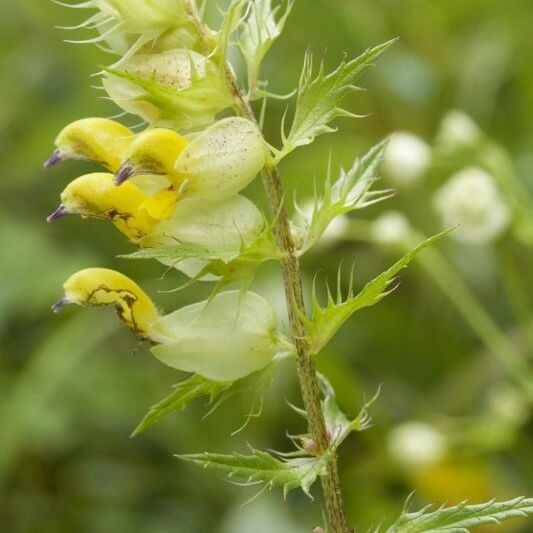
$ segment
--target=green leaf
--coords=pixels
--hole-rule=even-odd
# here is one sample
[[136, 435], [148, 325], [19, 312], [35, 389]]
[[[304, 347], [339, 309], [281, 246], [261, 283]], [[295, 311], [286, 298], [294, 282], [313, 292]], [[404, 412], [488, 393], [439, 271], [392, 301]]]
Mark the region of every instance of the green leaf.
[[358, 158], [347, 172], [341, 169], [341, 174], [335, 183], [331, 184], [331, 172], [328, 168], [328, 174], [325, 181], [323, 197], [319, 198], [316, 193], [311, 214], [305, 213], [296, 203], [295, 207], [300, 214], [301, 224], [294, 227], [300, 236], [299, 254], [301, 255], [307, 251], [317, 242], [334, 218], [340, 215], [367, 207], [391, 197], [394, 193], [392, 189], [371, 191], [373, 184], [378, 180], [377, 171], [385, 152], [387, 141], [383, 141], [368, 151], [362, 158]]
[[236, 453], [226, 455], [210, 453], [180, 455], [176, 456], [185, 461], [193, 463], [208, 469], [226, 474], [230, 478], [242, 478], [249, 484], [256, 482], [264, 482], [266, 487], [282, 487], [285, 496], [290, 490], [300, 487], [311, 498], [309, 490], [319, 475], [325, 474], [325, 458], [305, 457], [307, 458], [280, 459], [269, 453], [251, 448], [251, 454], [247, 455]]
[[199, 375], [193, 375], [192, 377], [176, 385], [173, 392], [167, 397], [152, 407], [132, 433], [132, 437], [137, 435], [149, 427], [159, 422], [162, 418], [175, 411], [184, 408], [195, 399], [205, 396], [209, 397], [210, 404], [223, 392], [228, 390], [233, 384], [232, 382], [218, 382], [209, 380]]
[[262, 411], [263, 399], [266, 390], [271, 384], [279, 361], [275, 361], [261, 370], [234, 382], [223, 382], [213, 381], [197, 374], [182, 382], [175, 385], [174, 390], [170, 395], [152, 407], [132, 433], [132, 438], [158, 422], [163, 418], [174, 411], [183, 409], [196, 399], [207, 396], [211, 407], [206, 416], [211, 413], [226, 400], [235, 393], [242, 391], [252, 391], [249, 403], [250, 409], [246, 415], [244, 424], [231, 434], [233, 435], [244, 429], [252, 418], [259, 417]]
[[239, 33], [239, 47], [246, 61], [248, 70], [248, 82], [249, 96], [251, 99], [255, 98], [261, 63], [274, 42], [281, 34], [294, 3], [294, 0], [287, 1], [285, 10], [277, 21], [276, 16], [281, 8], [281, 3], [272, 9], [272, 0], [256, 0], [249, 3], [249, 13], [245, 22], [241, 25], [241, 29]]
[[317, 354], [327, 343], [350, 316], [360, 309], [371, 306], [377, 303], [395, 289], [390, 287], [395, 281], [397, 274], [404, 268], [426, 247], [440, 239], [452, 230], [449, 229], [424, 241], [408, 253], [386, 271], [365, 285], [363, 289], [357, 295], [353, 296], [353, 280], [351, 275], [349, 292], [347, 298], [343, 301], [340, 289], [340, 269], [337, 286], [337, 297], [335, 301], [328, 288], [327, 304], [324, 308], [319, 304], [315, 286], [313, 288], [312, 302], [313, 312], [312, 319], [302, 314], [302, 318], [306, 323], [311, 354]]
[[312, 54], [308, 52], [305, 58], [299, 85], [297, 104], [294, 118], [288, 137], [282, 130], [283, 142], [283, 147], [278, 157], [278, 161], [298, 147], [312, 143], [317, 135], [334, 132], [335, 128], [330, 125], [333, 120], [339, 117], [355, 117], [356, 115], [340, 107], [340, 102], [348, 93], [357, 89], [355, 83], [361, 75], [373, 65], [375, 60], [395, 41], [391, 40], [366, 51], [358, 57], [348, 62], [344, 61], [333, 71], [328, 74], [324, 73], [324, 66], [321, 62], [317, 75], [314, 74]]
[[219, 65], [224, 67], [227, 59], [227, 53], [232, 35], [237, 29], [242, 22], [243, 12], [248, 0], [232, 0], [231, 3], [227, 9], [223, 14], [223, 19], [222, 24], [217, 34], [217, 45], [211, 56], [214, 61]]
[[330, 445], [334, 450], [338, 448], [350, 433], [355, 432], [361, 432], [369, 428], [371, 424], [371, 416], [368, 409], [378, 397], [380, 391], [378, 390], [374, 397], [364, 403], [359, 413], [354, 419], [350, 420], [340, 409], [336, 401], [334, 389], [324, 375], [319, 374], [319, 381], [325, 397], [322, 401], [322, 407], [328, 436], [330, 440]]
[[156, 81], [155, 77], [149, 78], [144, 78], [117, 69], [103, 68], [109, 75], [124, 79], [144, 89], [144, 94], [135, 98], [136, 101], [152, 104], [160, 112], [153, 125], [171, 126], [176, 129], [188, 129], [212, 123], [215, 119], [215, 115], [223, 109], [233, 106], [235, 100], [228, 89], [224, 74], [213, 62], [207, 60], [205, 68], [205, 75], [200, 75], [191, 59], [192, 80], [190, 85], [181, 89], [164, 86]]
[[523, 517], [533, 513], [533, 498], [520, 497], [504, 502], [498, 502], [492, 501], [477, 505], [468, 505], [464, 502], [458, 505], [450, 507], [442, 507], [432, 511], [429, 506], [417, 512], [408, 512], [404, 511], [397, 521], [387, 529], [387, 533], [468, 533], [472, 527], [488, 524], [499, 524], [504, 520], [519, 517]]

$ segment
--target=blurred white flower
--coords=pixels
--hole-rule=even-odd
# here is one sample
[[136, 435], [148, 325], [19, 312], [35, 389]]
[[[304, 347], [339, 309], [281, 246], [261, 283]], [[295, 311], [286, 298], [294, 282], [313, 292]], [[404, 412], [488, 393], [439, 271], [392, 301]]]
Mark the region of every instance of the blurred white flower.
[[515, 424], [521, 424], [526, 422], [530, 416], [530, 412], [527, 400], [521, 392], [510, 386], [502, 386], [490, 392], [488, 399], [488, 406], [492, 414], [505, 421]]
[[345, 215], [339, 215], [333, 219], [324, 232], [321, 237], [323, 244], [333, 243], [343, 238], [347, 231], [349, 226], [349, 218]]
[[430, 164], [431, 156], [431, 150], [427, 143], [419, 137], [411, 133], [399, 131], [393, 134], [390, 139], [386, 150], [382, 167], [384, 174], [399, 185], [410, 185], [419, 180]]
[[436, 139], [437, 143], [443, 147], [449, 149], [456, 149], [469, 147], [474, 145], [481, 139], [482, 135], [481, 131], [475, 122], [464, 112], [457, 110], [452, 110], [445, 115], [439, 128]]
[[404, 242], [409, 238], [412, 229], [409, 221], [403, 213], [395, 210], [390, 210], [380, 215], [373, 223], [371, 229], [371, 236], [374, 241], [384, 244], [400, 244]]
[[443, 458], [446, 452], [446, 442], [444, 436], [434, 427], [426, 423], [415, 421], [410, 421], [402, 424], [396, 427], [389, 433], [387, 446], [390, 454], [398, 463], [408, 468], [423, 468], [431, 465], [437, 462]]
[[468, 167], [452, 176], [434, 195], [434, 205], [441, 217], [443, 227], [459, 225], [457, 229], [451, 233], [452, 237], [461, 242], [481, 244], [491, 242], [503, 233], [509, 225], [511, 220], [510, 211], [501, 197], [492, 177], [482, 169], [474, 167]]

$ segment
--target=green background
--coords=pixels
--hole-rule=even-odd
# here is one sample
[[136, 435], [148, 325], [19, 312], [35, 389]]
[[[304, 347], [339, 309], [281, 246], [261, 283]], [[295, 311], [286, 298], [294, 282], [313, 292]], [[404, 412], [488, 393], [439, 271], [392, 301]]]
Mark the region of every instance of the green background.
[[[110, 225], [72, 217], [48, 226], [43, 219], [58, 205], [60, 192], [72, 178], [92, 170], [90, 164], [71, 162], [47, 172], [41, 169], [59, 129], [82, 116], [112, 116], [118, 111], [92, 87], [98, 80], [89, 76], [110, 58], [94, 47], [63, 44], [63, 38], [84, 38], [82, 32], [67, 34], [53, 26], [81, 23], [81, 11], [64, 9], [44, 0], [2, 1], [0, 5], [0, 188], [0, 532], [218, 532], [222, 533], [305, 532], [321, 522], [318, 487], [314, 506], [302, 493], [289, 494], [286, 503], [275, 489], [242, 508], [257, 489], [236, 487], [219, 476], [178, 462], [173, 453], [244, 450], [246, 441], [264, 449], [289, 450], [290, 442], [284, 434], [304, 432], [304, 422], [286, 406], [285, 399], [299, 403], [293, 364], [284, 363], [267, 395], [263, 415], [234, 437], [229, 437], [248, 411], [249, 396], [236, 397], [205, 419], [206, 406], [198, 402], [131, 440], [128, 435], [145, 412], [183, 376], [157, 362], [118, 323], [112, 309], [68, 309], [53, 317], [49, 307], [61, 294], [61, 284], [73, 271], [90, 266], [114, 267], [133, 277], [168, 311], [207, 296], [210, 285], [201, 283], [179, 293], [157, 294], [184, 281], [176, 272], [160, 279], [165, 269], [154, 262], [128, 262], [115, 256], [133, 249]], [[400, 288], [382, 304], [353, 316], [320, 356], [319, 366], [335, 384], [341, 408], [353, 415], [381, 383], [383, 393], [373, 407], [374, 427], [349, 439], [341, 449], [340, 469], [349, 517], [362, 530], [396, 516], [408, 494], [416, 489], [415, 504], [486, 500], [533, 493], [532, 427], [526, 411], [518, 422], [508, 423], [508, 409], [528, 409], [502, 368], [417, 262], [403, 274]], [[322, 181], [330, 152], [335, 165], [349, 165], [355, 156], [394, 130], [411, 130], [431, 143], [442, 116], [451, 109], [463, 109], [512, 157], [520, 180], [533, 186], [533, 5], [530, 0], [297, 0], [284, 35], [265, 62], [265, 75], [273, 92], [288, 93], [297, 83], [304, 53], [309, 46], [332, 68], [346, 53], [350, 58], [370, 46], [399, 35], [400, 40], [361, 84], [369, 91], [348, 97], [348, 107], [368, 118], [339, 121], [341, 135], [323, 137], [288, 157], [281, 169], [290, 196], [296, 188], [301, 199], [312, 194], [313, 180]], [[522, 353], [528, 353], [526, 327], [531, 327], [532, 251], [507, 235], [491, 246], [467, 246], [448, 241], [439, 249]], [[395, 425], [414, 418], [436, 425], [454, 442], [447, 459], [429, 469], [408, 473], [387, 452], [387, 437]], [[332, 281], [342, 257], [346, 265], [355, 261], [358, 287], [392, 262], [399, 252], [344, 239], [310, 252], [303, 265], [307, 290], [316, 270]], [[402, 191], [385, 204], [357, 213], [357, 218], [372, 219], [385, 209], [399, 209], [428, 234], [440, 229], [430, 202], [432, 191], [452, 172], [446, 166], [428, 174], [417, 190]], [[283, 309], [278, 270], [266, 265], [253, 286]], [[274, 102], [268, 107], [267, 126], [270, 139], [276, 144], [285, 103]], [[531, 531], [532, 522], [514, 521], [504, 526], [510, 531]], [[259, 200], [263, 190], [258, 182], [247, 192]], [[501, 398], [512, 397], [511, 408]]]

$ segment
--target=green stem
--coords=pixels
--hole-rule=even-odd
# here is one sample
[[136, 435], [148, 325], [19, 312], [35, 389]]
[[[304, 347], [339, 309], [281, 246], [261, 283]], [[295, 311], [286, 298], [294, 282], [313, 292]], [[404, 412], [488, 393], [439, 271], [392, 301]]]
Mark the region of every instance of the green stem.
[[529, 399], [533, 401], [533, 375], [526, 361], [518, 354], [509, 340], [482, 306], [468, 287], [454, 271], [438, 251], [434, 249], [428, 249], [425, 253], [420, 255], [419, 261], [427, 273], [439, 287], [452, 303], [510, 375], [522, 388], [526, 393]]

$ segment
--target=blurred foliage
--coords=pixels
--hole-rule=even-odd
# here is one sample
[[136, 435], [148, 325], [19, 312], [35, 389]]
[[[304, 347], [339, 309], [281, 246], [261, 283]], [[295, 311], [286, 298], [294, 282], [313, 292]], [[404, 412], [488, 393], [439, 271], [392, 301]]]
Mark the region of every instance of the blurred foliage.
[[[261, 419], [253, 420], [244, 433], [230, 438], [248, 411], [245, 396], [236, 398], [205, 419], [201, 403], [172, 416], [132, 440], [127, 437], [151, 405], [164, 397], [181, 377], [157, 362], [119, 326], [111, 310], [67, 311], [57, 318], [48, 311], [68, 274], [88, 266], [117, 267], [144, 285], [168, 311], [206, 296], [210, 287], [200, 284], [179, 293], [157, 294], [184, 281], [174, 273], [160, 280], [164, 268], [155, 263], [109, 259], [132, 248], [105, 223], [69, 218], [46, 228], [43, 218], [57, 206], [60, 189], [91, 165], [70, 162], [47, 174], [41, 169], [58, 131], [69, 121], [87, 116], [111, 116], [118, 112], [93, 89], [91, 76], [109, 57], [93, 47], [62, 44], [65, 35], [53, 26], [79, 23], [79, 13], [42, 0], [0, 3], [0, 156], [2, 163], [0, 230], [2, 252], [0, 286], [0, 530], [7, 532], [166, 532], [297, 533], [321, 522], [320, 508], [300, 494], [290, 494], [285, 505], [276, 494], [267, 494], [242, 509], [238, 507], [253, 494], [173, 458], [173, 453], [245, 451], [245, 440], [260, 448], [287, 449], [286, 431], [300, 433], [304, 424], [285, 404], [284, 399], [299, 402], [293, 367], [285, 362], [268, 394]], [[334, 383], [340, 407], [353, 415], [382, 383], [382, 394], [372, 408], [374, 427], [345, 441], [340, 466], [349, 517], [363, 530], [384, 518], [395, 519], [408, 493], [416, 489], [417, 503], [508, 498], [533, 492], [532, 427], [516, 389], [472, 330], [417, 263], [403, 276], [401, 287], [387, 301], [352, 318], [319, 358], [319, 367]], [[411, 130], [430, 142], [444, 113], [456, 107], [466, 112], [511, 155], [523, 183], [533, 187], [533, 6], [530, 0], [450, 0], [443, 2], [420, 0], [297, 0], [281, 44], [276, 44], [266, 62], [265, 75], [271, 91], [283, 93], [295, 87], [307, 46], [333, 67], [345, 53], [351, 58], [366, 48], [399, 35], [400, 40], [361, 84], [370, 90], [349, 96], [347, 108], [370, 117], [363, 120], [341, 120], [342, 135], [321, 137], [313, 146], [297, 150], [282, 163], [286, 187], [303, 198], [312, 195], [313, 179], [323, 180], [330, 150], [334, 164], [350, 165], [353, 158], [394, 130]], [[522, 330], [531, 324], [531, 250], [506, 236], [493, 246], [479, 247], [447, 243], [442, 249], [456, 270], [524, 355], [528, 342]], [[393, 426], [413, 418], [438, 426], [450, 444], [444, 457], [409, 474], [390, 455], [386, 442]], [[307, 286], [317, 269], [334, 280], [340, 258], [356, 263], [357, 282], [361, 286], [401, 254], [363, 242], [342, 240], [309, 253], [304, 262]], [[400, 209], [427, 233], [438, 229], [428, 195], [452, 173], [447, 165], [430, 173], [423, 184], [363, 213], [373, 219], [384, 209]], [[254, 286], [283, 310], [279, 273], [274, 265], [262, 268]], [[279, 125], [286, 103], [271, 102], [267, 111], [267, 129], [273, 142], [279, 143]], [[504, 525], [508, 530], [529, 531], [532, 524], [519, 521]], [[250, 188], [250, 196], [261, 197], [259, 181]]]

